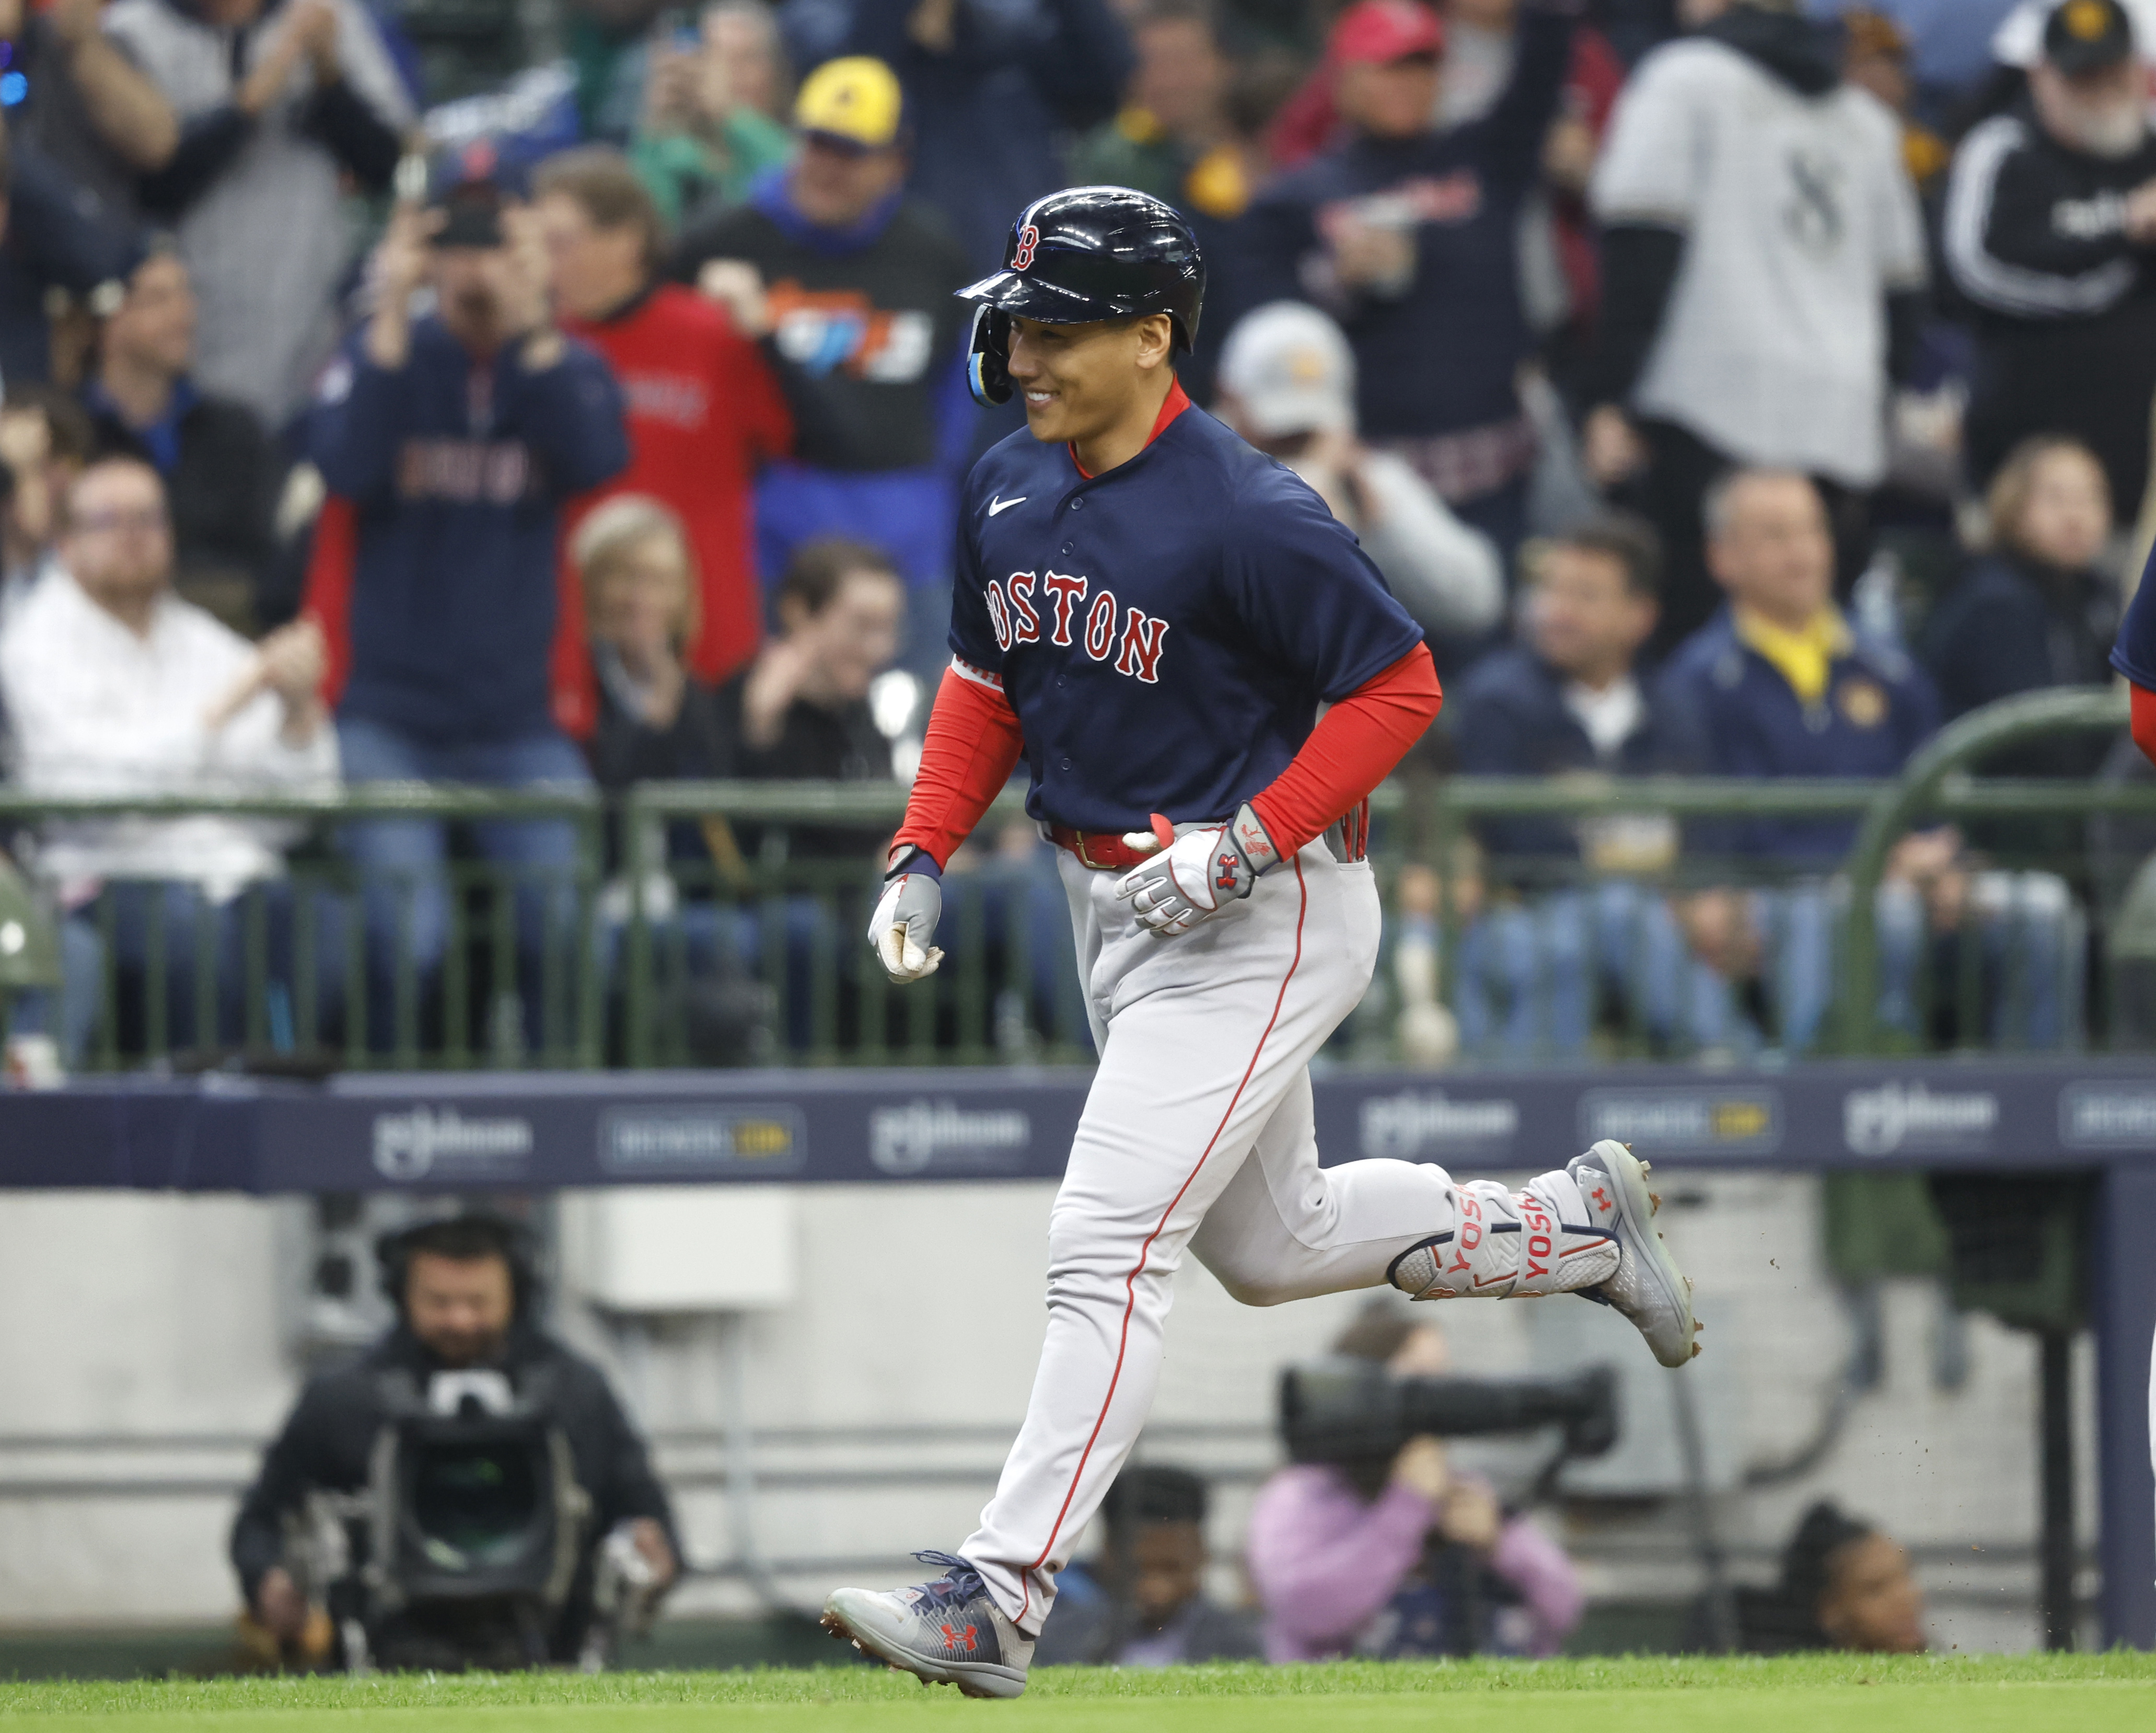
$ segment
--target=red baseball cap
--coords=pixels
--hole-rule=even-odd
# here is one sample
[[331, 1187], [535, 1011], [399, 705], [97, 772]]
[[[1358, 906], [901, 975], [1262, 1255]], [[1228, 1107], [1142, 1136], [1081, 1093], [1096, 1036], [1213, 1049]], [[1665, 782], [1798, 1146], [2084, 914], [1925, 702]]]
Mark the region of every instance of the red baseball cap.
[[1441, 20], [1432, 9], [1413, 0], [1358, 0], [1337, 18], [1330, 37], [1328, 56], [1334, 64], [1386, 64], [1414, 55], [1443, 54], [1445, 35]]

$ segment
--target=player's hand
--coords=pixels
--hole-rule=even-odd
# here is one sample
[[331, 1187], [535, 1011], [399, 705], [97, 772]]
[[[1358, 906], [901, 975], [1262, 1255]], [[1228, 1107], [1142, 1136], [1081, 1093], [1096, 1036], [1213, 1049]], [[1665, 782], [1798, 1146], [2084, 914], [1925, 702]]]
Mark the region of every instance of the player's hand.
[[[891, 980], [903, 984], [920, 980], [935, 972], [944, 954], [932, 941], [941, 910], [940, 883], [932, 871], [907, 870], [909, 860], [901, 860], [887, 877], [868, 931], [868, 938]], [[918, 850], [909, 850], [910, 860], [927, 860]]]
[[1131, 902], [1139, 924], [1160, 937], [1183, 933], [1234, 901], [1248, 897], [1260, 874], [1280, 861], [1279, 853], [1247, 803], [1231, 824], [1194, 830], [1176, 838], [1167, 819], [1155, 815], [1152, 833], [1129, 832], [1124, 840], [1132, 849], [1159, 849], [1158, 856], [1128, 872], [1118, 883], [1116, 896]]

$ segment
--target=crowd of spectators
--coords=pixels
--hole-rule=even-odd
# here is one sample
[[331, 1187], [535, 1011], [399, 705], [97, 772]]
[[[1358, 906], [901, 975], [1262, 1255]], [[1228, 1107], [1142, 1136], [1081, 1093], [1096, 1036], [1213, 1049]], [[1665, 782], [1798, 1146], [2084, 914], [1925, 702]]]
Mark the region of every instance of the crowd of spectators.
[[[1892, 776], [1943, 722], [2007, 694], [2101, 681], [2146, 486], [2156, 373], [2156, 154], [2147, 9], [2111, 0], [722, 0], [695, 14], [639, 0], [568, 0], [468, 37], [370, 0], [0, 0], [1, 365], [1, 677], [13, 777], [44, 791], [427, 780], [542, 789], [665, 776], [901, 774], [945, 652], [957, 479], [1016, 420], [967, 399], [959, 285], [999, 263], [1009, 219], [1029, 198], [1089, 177], [1140, 185], [1187, 212], [1210, 263], [1192, 393], [1322, 494], [1429, 632], [1454, 696], [1430, 748], [1439, 763], [1503, 775]], [[1424, 972], [1443, 913], [1460, 916], [1459, 1023], [1421, 1047], [1578, 1053], [1611, 1011], [1666, 1048], [1808, 1047], [1831, 1005], [1844, 821], [1795, 819], [1722, 825], [1499, 820], [1402, 883], [1396, 923]], [[2070, 1039], [2079, 995], [2072, 887], [2010, 859], [2028, 829], [1912, 838], [1881, 896], [1883, 1010], [1914, 1035], [1942, 946], [2022, 986], [1992, 1032]], [[512, 870], [526, 1040], [576, 841], [565, 823], [529, 817], [473, 826], [371, 819], [340, 835], [378, 1044], [410, 971], [429, 981], [454, 939], [452, 859], [462, 850]], [[68, 912], [130, 875], [186, 888], [172, 926], [224, 921], [234, 885], [277, 877], [272, 833], [234, 825], [251, 840], [212, 870], [154, 827], [125, 868], [55, 832], [21, 844]], [[708, 823], [675, 838], [724, 880], [760, 843]], [[2062, 748], [2035, 769], [2081, 775], [2097, 760]], [[871, 702], [886, 663], [913, 681]]]

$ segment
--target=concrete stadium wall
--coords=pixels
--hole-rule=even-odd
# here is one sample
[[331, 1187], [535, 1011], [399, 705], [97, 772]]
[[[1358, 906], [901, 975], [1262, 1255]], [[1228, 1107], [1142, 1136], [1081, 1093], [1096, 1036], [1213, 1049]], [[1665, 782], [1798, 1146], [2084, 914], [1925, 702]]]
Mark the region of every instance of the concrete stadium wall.
[[[291, 1310], [311, 1241], [303, 1202], [85, 1192], [0, 1192], [0, 1626], [216, 1622], [234, 1606], [222, 1551], [233, 1496], [296, 1386]], [[912, 1188], [818, 1186], [794, 1192], [798, 1289], [792, 1302], [741, 1323], [746, 1411], [755, 1427], [800, 1429], [766, 1468], [945, 1471], [935, 1485], [767, 1489], [753, 1507], [754, 1547], [772, 1561], [882, 1560], [845, 1574], [895, 1581], [908, 1549], [955, 1546], [969, 1530], [1024, 1405], [1039, 1341], [1049, 1185], [1028, 1182]], [[1936, 1297], [1925, 1283], [1893, 1283], [1885, 1296], [1887, 1380], [1855, 1405], [1836, 1447], [1797, 1483], [1717, 1501], [1739, 1575], [1754, 1581], [1811, 1498], [1835, 1496], [1918, 1549], [1939, 1648], [2022, 1648], [2034, 1644], [2036, 1366], [2034, 1344], [1978, 1318], [1969, 1321], [1970, 1375], [1958, 1391], [1934, 1389], [1930, 1375]], [[1815, 1182], [1787, 1175], [1689, 1174], [1671, 1199], [1670, 1237], [1697, 1282], [1710, 1352], [1693, 1370], [1720, 1478], [1788, 1454], [1818, 1426], [1848, 1349], [1846, 1314], [1820, 1274]], [[1264, 1312], [1240, 1308], [1194, 1263], [1180, 1275], [1167, 1369], [1144, 1453], [1222, 1473], [1214, 1540], [1227, 1594], [1254, 1480], [1276, 1459], [1267, 1433], [1277, 1367], [1319, 1350], [1363, 1300], [1346, 1295]], [[721, 1427], [726, 1417], [723, 1324], [683, 1319], [629, 1330], [565, 1295], [558, 1325], [613, 1369], [645, 1426], [663, 1432]], [[1556, 1367], [1609, 1353], [1625, 1372], [1627, 1411], [1641, 1440], [1666, 1429], [1667, 1381], [1605, 1313], [1558, 1301], [1544, 1306], [1451, 1306], [1444, 1314], [1462, 1370]], [[1597, 1598], [1677, 1600], [1698, 1588], [1679, 1506], [1639, 1510], [1605, 1501], [1568, 1532]], [[686, 1490], [680, 1499], [694, 1556], [715, 1565], [738, 1556], [736, 1513], [720, 1489]], [[757, 1603], [744, 1581], [723, 1576], [687, 1586], [675, 1612], [749, 1612]], [[2093, 1406], [2087, 1353], [2078, 1366], [2083, 1529], [2094, 1535]], [[108, 1478], [151, 1483], [208, 1479], [218, 1491], [123, 1496], [85, 1489]], [[1518, 1447], [1484, 1447], [1467, 1454], [1502, 1482], [1522, 1480], [1532, 1464]], [[829, 1571], [781, 1571], [778, 1591], [803, 1605], [821, 1597]], [[711, 1468], [718, 1458], [710, 1442], [668, 1448], [663, 1466]], [[22, 1496], [28, 1480], [69, 1483], [61, 1492]], [[103, 1443], [40, 1449], [36, 1440], [87, 1437]]]

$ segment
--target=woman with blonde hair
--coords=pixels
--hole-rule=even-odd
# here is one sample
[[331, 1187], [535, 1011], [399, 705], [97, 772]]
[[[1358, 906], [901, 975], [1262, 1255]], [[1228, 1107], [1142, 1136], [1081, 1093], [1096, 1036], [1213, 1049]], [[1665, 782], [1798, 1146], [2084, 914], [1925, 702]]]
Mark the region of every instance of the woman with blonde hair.
[[[1998, 471], [1989, 488], [1989, 546], [1938, 603], [1923, 635], [1922, 657], [1938, 687], [1945, 720], [2015, 693], [2047, 687], [2102, 685], [2109, 681], [2107, 659], [2121, 618], [2118, 582], [2107, 564], [2113, 529], [2112, 504], [2104, 470], [2091, 448], [2071, 436], [2045, 434], [2021, 442]], [[2077, 760], [2061, 769], [2082, 774], [2095, 765]], [[2100, 760], [2105, 743], [2093, 735], [2087, 743]]]
[[649, 496], [629, 493], [603, 502], [580, 522], [570, 543], [570, 557], [582, 579], [589, 649], [598, 690], [598, 719], [588, 748], [595, 779], [610, 793], [641, 780], [715, 777], [723, 774], [718, 717], [712, 690], [687, 672], [685, 656], [698, 630], [699, 590], [695, 559], [682, 520], [669, 506]]
[[[870, 684], [894, 659], [904, 607], [904, 589], [886, 555], [867, 545], [828, 537], [800, 547], [773, 599], [778, 628], [746, 666], [714, 689], [686, 669], [686, 646], [696, 640], [698, 586], [694, 556], [680, 517], [657, 498], [630, 493], [604, 501], [578, 526], [568, 548], [585, 593], [588, 641], [599, 694], [598, 722], [589, 748], [595, 779], [610, 793], [646, 781], [762, 779], [834, 781], [890, 779], [891, 751], [867, 703]], [[676, 864], [680, 954], [690, 975], [765, 966], [776, 943], [789, 982], [788, 1040], [798, 1049], [810, 1045], [811, 961], [829, 913], [815, 894], [817, 863], [841, 863], [850, 874], [872, 856], [883, 831], [833, 825], [786, 826], [782, 934], [764, 932], [773, 887], [759, 883], [756, 908], [731, 901], [764, 852], [764, 825], [728, 823], [716, 815], [672, 827], [668, 856]]]

